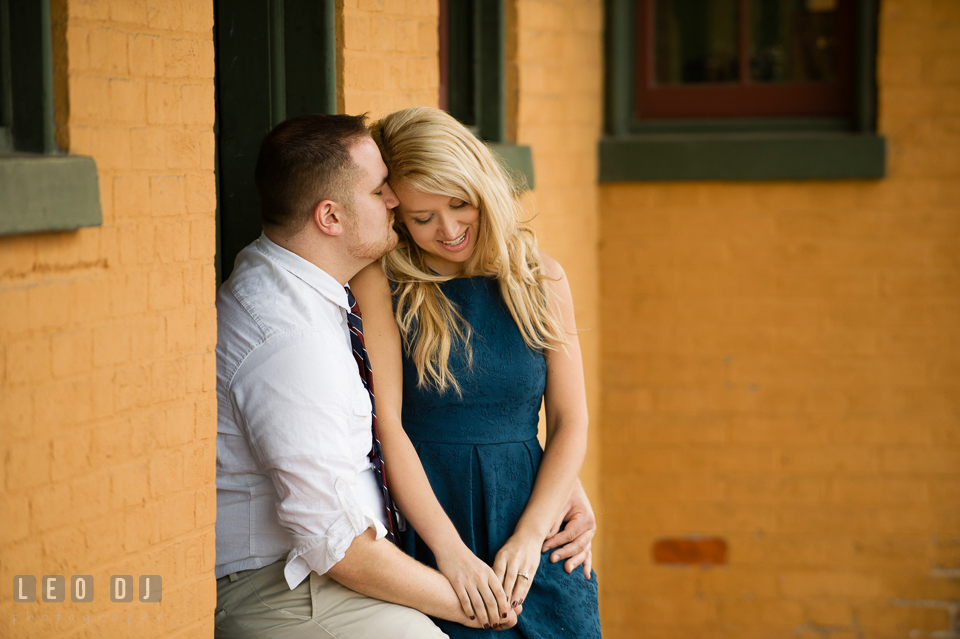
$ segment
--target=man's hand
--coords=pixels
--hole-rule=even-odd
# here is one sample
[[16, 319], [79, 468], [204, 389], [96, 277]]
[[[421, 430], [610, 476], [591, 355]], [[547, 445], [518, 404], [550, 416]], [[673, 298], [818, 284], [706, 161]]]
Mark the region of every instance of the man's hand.
[[[353, 540], [342, 559], [325, 573], [342, 585], [370, 597], [403, 605], [419, 610], [428, 615], [456, 622], [469, 627], [481, 627], [477, 619], [471, 620], [463, 611], [458, 597], [450, 583], [441, 573], [420, 563], [405, 554], [396, 546], [385, 539], [376, 540], [373, 528], [369, 528]], [[509, 622], [513, 611], [508, 611], [508, 617], [502, 622]]]
[[[569, 573], [582, 564], [585, 578], [591, 579], [592, 553], [591, 543], [596, 531], [596, 519], [591, 505], [581, 484], [578, 479], [564, 510], [554, 523], [543, 544], [541, 552], [558, 549], [550, 555], [550, 561], [554, 563], [565, 559], [564, 570]], [[563, 522], [567, 522], [563, 532], [558, 532]]]

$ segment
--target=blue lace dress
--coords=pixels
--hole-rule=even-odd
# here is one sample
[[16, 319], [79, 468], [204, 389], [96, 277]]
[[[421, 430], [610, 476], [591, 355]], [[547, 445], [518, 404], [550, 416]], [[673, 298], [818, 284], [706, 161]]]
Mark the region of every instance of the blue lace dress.
[[[453, 348], [449, 364], [463, 390], [462, 398], [452, 391], [442, 394], [417, 388], [417, 370], [405, 351], [403, 361], [403, 425], [418, 453], [433, 490], [465, 542], [479, 558], [492, 565], [495, 555], [513, 532], [531, 494], [542, 455], [537, 436], [538, 413], [545, 388], [546, 368], [543, 353], [528, 348], [501, 298], [496, 281], [488, 278], [461, 278], [441, 284], [441, 288], [472, 328], [473, 367], [468, 367], [463, 351]], [[452, 639], [485, 637], [541, 639], [601, 637], [596, 576], [587, 581], [579, 569], [568, 575], [560, 563], [552, 564], [544, 553], [516, 627], [506, 631], [471, 629], [444, 620], [434, 620]], [[405, 551], [427, 565], [437, 567], [433, 553], [410, 526], [401, 536]]]

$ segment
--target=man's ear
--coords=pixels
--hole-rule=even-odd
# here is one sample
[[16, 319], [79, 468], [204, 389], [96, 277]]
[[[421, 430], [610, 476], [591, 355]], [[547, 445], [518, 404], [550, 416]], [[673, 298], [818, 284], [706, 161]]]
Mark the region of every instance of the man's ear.
[[312, 218], [314, 223], [320, 231], [327, 235], [334, 236], [339, 236], [343, 231], [346, 212], [340, 204], [332, 200], [324, 200], [317, 204], [314, 209]]

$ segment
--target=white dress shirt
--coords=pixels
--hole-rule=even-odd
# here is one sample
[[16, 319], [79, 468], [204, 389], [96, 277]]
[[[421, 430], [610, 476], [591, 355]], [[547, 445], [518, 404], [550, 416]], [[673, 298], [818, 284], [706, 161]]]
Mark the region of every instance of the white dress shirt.
[[233, 273], [218, 292], [217, 392], [218, 406], [217, 465], [216, 577], [268, 565], [286, 556], [285, 579], [292, 590], [313, 570], [322, 575], [341, 559], [354, 538], [372, 525], [378, 539], [386, 535], [386, 518], [381, 490], [367, 455], [371, 448], [371, 403], [352, 354], [347, 323], [347, 296], [343, 286], [321, 269], [263, 236], [239, 253]]

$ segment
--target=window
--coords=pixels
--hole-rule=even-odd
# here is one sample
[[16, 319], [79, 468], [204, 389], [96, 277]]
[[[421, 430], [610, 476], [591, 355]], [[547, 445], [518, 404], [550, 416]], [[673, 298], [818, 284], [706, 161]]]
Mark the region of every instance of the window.
[[54, 133], [52, 46], [49, 3], [32, 0], [0, 0], [0, 233], [7, 234], [70, 229], [101, 224], [101, 215], [96, 168], [93, 159], [61, 154], [56, 144]]
[[529, 147], [512, 144], [507, 139], [506, 106], [506, 33], [504, 0], [439, 0], [439, 28], [440, 106], [467, 126], [512, 168], [525, 176], [527, 188], [533, 188], [534, 181], [531, 151]]
[[855, 34], [851, 0], [643, 0], [638, 3], [635, 50], [636, 96], [634, 115], [636, 119], [708, 117], [821, 116], [849, 116], [852, 105], [852, 57]]
[[601, 180], [878, 178], [884, 175], [884, 138], [875, 135], [875, 70], [876, 5], [874, 0], [608, 0], [608, 69], [607, 136], [600, 144]]
[[218, 224], [217, 269], [221, 282], [230, 276], [236, 254], [261, 234], [259, 197], [253, 179], [256, 159], [262, 139], [275, 125], [290, 117], [305, 113], [336, 113], [335, 0], [218, 0], [214, 3], [215, 25], [217, 108], [216, 125], [217, 147]]

